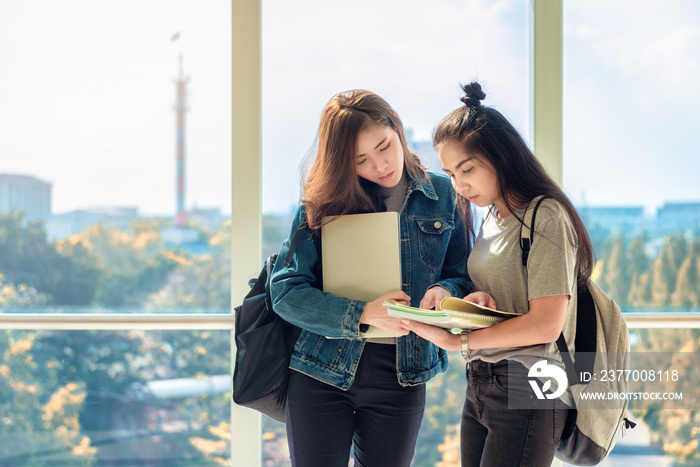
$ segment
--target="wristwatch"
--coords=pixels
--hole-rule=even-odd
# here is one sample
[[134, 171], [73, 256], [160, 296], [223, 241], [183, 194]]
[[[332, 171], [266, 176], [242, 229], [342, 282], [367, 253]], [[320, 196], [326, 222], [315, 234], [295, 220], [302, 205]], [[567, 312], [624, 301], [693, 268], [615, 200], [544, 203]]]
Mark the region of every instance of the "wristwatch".
[[469, 346], [468, 337], [469, 331], [462, 331], [460, 335], [461, 339], [461, 353], [464, 359], [468, 361], [472, 360], [471, 359], [471, 350]]

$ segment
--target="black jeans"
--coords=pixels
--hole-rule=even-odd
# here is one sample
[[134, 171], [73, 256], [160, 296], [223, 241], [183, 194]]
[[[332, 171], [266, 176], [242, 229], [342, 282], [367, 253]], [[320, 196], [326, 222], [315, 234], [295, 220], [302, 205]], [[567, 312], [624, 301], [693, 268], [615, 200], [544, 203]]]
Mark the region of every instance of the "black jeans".
[[[478, 466], [491, 467], [550, 467], [561, 436], [569, 409], [565, 404], [557, 399], [539, 400], [521, 384], [510, 389], [511, 397], [520, 397], [528, 400], [529, 409], [508, 409], [509, 377], [507, 360], [492, 364], [476, 360], [467, 364], [467, 395], [461, 422], [461, 445], [462, 467], [474, 467]], [[527, 380], [528, 369], [518, 364], [517, 379], [520, 383]], [[513, 382], [516, 375], [512, 374]]]
[[355, 467], [408, 467], [414, 454], [415, 444], [425, 407], [425, 385], [402, 387], [398, 382], [396, 372], [396, 349], [395, 345], [367, 343], [363, 351], [353, 384], [346, 392], [295, 371], [291, 371], [288, 386], [286, 414], [287, 418], [286, 426], [292, 465], [299, 467], [348, 467], [350, 448], [354, 444]]

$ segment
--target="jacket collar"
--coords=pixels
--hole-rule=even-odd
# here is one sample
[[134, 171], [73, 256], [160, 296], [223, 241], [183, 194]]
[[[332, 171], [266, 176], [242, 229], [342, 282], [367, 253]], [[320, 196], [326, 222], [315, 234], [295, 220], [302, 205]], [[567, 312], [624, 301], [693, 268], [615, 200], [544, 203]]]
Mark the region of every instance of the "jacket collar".
[[434, 200], [439, 200], [433, 185], [429, 174], [427, 173], [424, 181], [418, 182], [409, 177], [408, 184], [407, 196], [411, 194], [414, 191], [420, 191], [428, 198]]

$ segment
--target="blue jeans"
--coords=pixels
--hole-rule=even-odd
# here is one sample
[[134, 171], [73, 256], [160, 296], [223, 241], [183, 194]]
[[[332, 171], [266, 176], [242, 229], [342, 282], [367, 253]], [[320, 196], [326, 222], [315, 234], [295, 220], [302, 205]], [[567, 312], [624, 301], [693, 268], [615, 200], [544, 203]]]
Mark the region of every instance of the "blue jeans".
[[[569, 409], [565, 404], [557, 399], [538, 400], [533, 393], [520, 384], [509, 389], [509, 366], [506, 360], [492, 364], [475, 360], [467, 364], [467, 395], [461, 421], [461, 445], [462, 467], [474, 467], [478, 466], [491, 467], [550, 467], [559, 443]], [[510, 391], [511, 397], [527, 398], [530, 409], [508, 409], [508, 395]], [[521, 383], [527, 379], [528, 370], [523, 365], [517, 365], [517, 381]], [[511, 370], [516, 365], [511, 362]]]
[[296, 371], [291, 371], [287, 389], [286, 425], [292, 465], [300, 467], [347, 467], [350, 456], [350, 448], [354, 444], [355, 467], [408, 467], [414, 454], [415, 444], [423, 415], [425, 402], [425, 384], [403, 387], [398, 383], [396, 371], [396, 345], [367, 343], [362, 354], [354, 382], [346, 392]]

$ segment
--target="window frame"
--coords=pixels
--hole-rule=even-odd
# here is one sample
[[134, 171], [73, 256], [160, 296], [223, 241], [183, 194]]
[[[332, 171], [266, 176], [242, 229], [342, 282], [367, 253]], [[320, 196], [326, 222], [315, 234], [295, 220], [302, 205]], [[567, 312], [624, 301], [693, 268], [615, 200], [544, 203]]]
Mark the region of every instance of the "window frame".
[[[261, 265], [262, 193], [261, 131], [262, 127], [261, 84], [261, 0], [232, 0], [232, 246], [232, 303], [240, 303], [248, 290], [247, 279], [257, 276]], [[530, 0], [530, 113], [533, 148], [552, 175], [561, 184], [563, 175], [562, 112], [563, 106], [562, 77], [563, 71], [562, 44], [563, 0]], [[191, 330], [196, 329], [233, 330], [234, 314], [203, 315], [199, 314], [93, 314], [85, 315], [0, 313], [0, 329], [122, 330], [141, 329], [158, 329]], [[262, 466], [261, 418], [259, 413], [231, 404], [231, 465]], [[700, 313], [625, 313], [628, 328], [700, 328]], [[235, 355], [235, 342], [231, 332], [231, 369]]]

